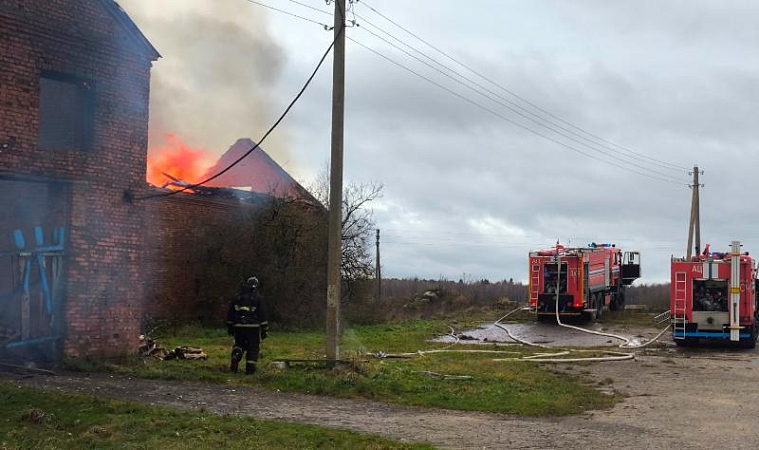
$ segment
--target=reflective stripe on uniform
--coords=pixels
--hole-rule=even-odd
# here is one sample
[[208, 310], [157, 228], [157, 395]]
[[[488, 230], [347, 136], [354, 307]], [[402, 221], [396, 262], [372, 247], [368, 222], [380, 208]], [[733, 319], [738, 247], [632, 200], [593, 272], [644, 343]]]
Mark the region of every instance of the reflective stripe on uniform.
[[236, 324], [235, 326], [239, 328], [258, 328], [259, 326], [259, 324]]
[[259, 325], [268, 325], [268, 321], [263, 321], [259, 323], [261, 324]]
[[235, 312], [236, 311], [243, 311], [252, 312], [256, 310], [256, 307], [252, 306], [244, 306], [234, 305]]

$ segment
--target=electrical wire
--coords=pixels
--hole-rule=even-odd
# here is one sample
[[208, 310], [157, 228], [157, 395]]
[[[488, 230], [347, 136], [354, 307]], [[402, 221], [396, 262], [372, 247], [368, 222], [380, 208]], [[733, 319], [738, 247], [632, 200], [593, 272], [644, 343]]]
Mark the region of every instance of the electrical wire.
[[136, 198], [133, 200], [142, 200], [159, 197], [164, 197], [174, 195], [203, 185], [217, 178], [230, 170], [258, 148], [279, 125], [288, 114], [301, 97], [316, 75], [326, 58], [332, 50], [337, 40], [345, 31], [344, 23], [322, 56], [311, 74], [293, 99], [275, 122], [264, 134], [253, 147], [222, 170], [200, 182], [185, 186], [180, 189], [158, 194], [154, 194]]
[[312, 6], [297, 0], [287, 0], [293, 3], [318, 12], [325, 14], [329, 16], [334, 16], [331, 12], [318, 8]]
[[[255, 0], [244, 0], [250, 3], [255, 4], [274, 11], [278, 12], [303, 20], [322, 26], [324, 29], [328, 29], [329, 25], [323, 23], [288, 11], [281, 9], [275, 7]], [[302, 4], [294, 0], [289, 0], [300, 4]], [[309, 7], [309, 8], [318, 10], [317, 8], [313, 8]]]
[[[410, 57], [482, 96], [489, 100], [538, 125], [586, 147], [620, 161], [665, 177], [669, 177], [682, 182], [687, 182], [687, 180], [674, 178], [669, 174], [638, 164], [640, 157], [624, 154], [613, 148], [596, 142], [571, 129], [562, 126], [535, 113], [513, 101], [495, 92], [487, 87], [447, 66], [368, 21], [361, 16], [357, 15], [361, 21], [366, 23], [405, 46], [413, 50], [434, 63], [487, 93], [484, 93], [438, 68], [433, 66], [370, 30], [365, 27], [359, 28], [370, 34]], [[629, 161], [620, 157], [631, 159], [634, 161]], [[668, 169], [675, 170], [670, 167], [663, 166]], [[678, 173], [682, 171], [677, 169]]]
[[373, 7], [364, 0], [356, 0], [373, 12], [398, 28], [405, 32], [450, 60], [517, 99], [532, 107], [546, 115], [555, 119], [579, 131], [600, 141], [613, 146], [623, 151], [646, 159], [677, 170], [690, 170], [689, 168], [649, 156], [605, 139], [567, 121], [532, 102], [500, 84], [468, 65], [462, 62], [416, 34]]
[[[666, 182], [671, 184], [682, 185], [686, 181], [677, 179], [665, 174], [655, 171], [652, 173], [664, 175], [662, 176], [652, 175], [595, 156], [563, 142], [545, 135], [507, 117], [446, 87], [419, 73], [397, 62], [375, 50], [361, 43], [350, 37], [345, 38], [349, 40], [377, 55], [448, 92], [512, 124], [564, 147], [570, 150], [595, 160], [600, 161], [623, 170], [660, 181]], [[327, 27], [326, 25], [270, 6], [253, 0], [245, 0], [265, 7]], [[294, 3], [327, 14], [328, 12], [302, 3], [295, 0], [288, 0]], [[652, 171], [652, 169], [635, 164], [628, 161], [620, 160], [624, 163], [630, 164], [648, 171]], [[599, 150], [580, 141], [575, 141], [598, 152]], [[619, 159], [602, 151], [600, 151], [604, 156]], [[554, 130], [553, 131], [566, 137], [567, 136]], [[544, 127], [551, 128], [539, 123], [538, 124]], [[414, 34], [407, 30], [403, 29], [410, 34]], [[480, 91], [475, 91], [482, 95]], [[455, 81], [460, 82], [454, 78]]]
[[680, 186], [686, 184], [671, 178], [665, 178], [639, 171], [617, 163], [600, 158], [597, 156], [586, 152], [564, 142], [541, 133], [494, 110], [463, 95], [402, 64], [347, 35], [347, 39], [372, 53], [426, 81], [451, 94], [487, 112], [531, 133], [562, 146], [570, 150], [583, 155], [589, 158], [599, 161], [626, 171], [656, 180]]

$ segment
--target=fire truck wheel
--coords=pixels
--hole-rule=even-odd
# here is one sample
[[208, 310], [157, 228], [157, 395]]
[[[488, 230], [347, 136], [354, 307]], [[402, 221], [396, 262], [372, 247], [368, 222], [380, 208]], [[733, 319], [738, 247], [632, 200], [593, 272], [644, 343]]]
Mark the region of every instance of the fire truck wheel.
[[612, 300], [609, 306], [610, 311], [619, 311], [624, 310], [624, 295], [622, 291], [612, 294]]
[[594, 304], [595, 302], [595, 309], [594, 320], [596, 321], [600, 320], [602, 316], [603, 304], [603, 295], [601, 294], [596, 294]]
[[682, 347], [692, 347], [698, 344], [699, 340], [699, 338], [686, 338], [684, 339], [676, 339], [675, 342], [677, 346]]
[[748, 340], [739, 342], [741, 343], [738, 345], [742, 348], [752, 349], [756, 348], [757, 335], [752, 329], [752, 338]]

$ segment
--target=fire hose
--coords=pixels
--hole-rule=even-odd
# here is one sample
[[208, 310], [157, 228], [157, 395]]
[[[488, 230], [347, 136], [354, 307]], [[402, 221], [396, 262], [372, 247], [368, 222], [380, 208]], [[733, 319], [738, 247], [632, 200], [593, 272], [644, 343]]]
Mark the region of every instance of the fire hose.
[[[514, 358], [493, 359], [496, 361], [521, 361], [563, 363], [586, 362], [605, 362], [630, 360], [635, 358], [636, 354], [605, 350], [586, 350], [572, 349], [551, 353], [537, 353], [533, 355]], [[421, 357], [429, 354], [448, 353], [476, 353], [499, 354], [512, 354], [520, 352], [497, 350], [451, 349], [449, 348], [458, 343], [459, 339], [454, 330], [450, 327], [452, 331], [448, 334], [456, 340], [445, 348], [395, 354], [387, 354], [380, 352], [372, 356], [383, 358], [389, 357], [406, 358]], [[563, 323], [560, 318], [557, 300], [555, 311], [555, 316], [557, 324], [562, 327], [586, 333], [613, 338], [623, 341], [618, 348], [627, 349], [638, 349], [646, 347], [657, 341], [670, 329], [669, 325], [647, 342], [640, 344], [634, 344], [630, 338], [616, 334], [592, 330]], [[513, 341], [527, 346], [547, 349], [552, 347], [527, 341], [516, 336], [505, 326], [500, 322], [518, 311], [530, 310], [530, 307], [517, 307], [494, 322], [494, 326], [504, 331]], [[571, 353], [597, 353], [601, 352], [607, 356], [593, 356], [573, 358], [562, 358]]]
[[[597, 357], [575, 358], [558, 358], [569, 353], [563, 352], [551, 354], [538, 354], [526, 357], [507, 359], [503, 360], [512, 360], [542, 362], [573, 362], [594, 361], [598, 362], [615, 361], [634, 359], [635, 355], [631, 353], [604, 351], [609, 356]], [[557, 301], [556, 303], [555, 316], [557, 324], [562, 327], [591, 334], [613, 338], [624, 341], [619, 347], [623, 349], [638, 349], [646, 347], [657, 341], [660, 338], [670, 329], [669, 325], [665, 328], [649, 341], [641, 344], [634, 344], [630, 338], [615, 334], [587, 329], [563, 323], [560, 318]], [[518, 308], [508, 313], [496, 321], [494, 325], [505, 332], [513, 340], [524, 345], [545, 348], [552, 348], [545, 345], [530, 342], [513, 335], [509, 329], [501, 324], [500, 322], [512, 314], [520, 310], [527, 310], [530, 308], [527, 307], [523, 308]], [[589, 352], [592, 350], [572, 350], [575, 352]]]
[[[515, 358], [494, 359], [494, 361], [516, 361], [539, 362], [565, 363], [584, 362], [603, 362], [620, 361], [634, 359], [635, 355], [631, 353], [625, 353], [605, 350], [601, 351], [606, 356], [595, 356], [571, 358], [563, 358], [563, 356], [573, 353], [597, 353], [600, 351], [592, 350], [580, 350], [574, 349], [553, 353], [537, 353], [534, 355]], [[527, 306], [524, 308], [517, 308], [508, 313], [496, 321], [494, 325], [504, 331], [513, 340], [524, 345], [529, 346], [543, 348], [553, 348], [546, 345], [529, 342], [516, 336], [506, 327], [499, 322], [516, 312], [522, 310], [530, 310]], [[556, 311], [557, 321], [560, 325], [570, 327], [561, 323], [558, 318], [558, 310]], [[583, 331], [592, 331], [583, 329], [579, 327], [571, 327]]]
[[[604, 350], [590, 350], [570, 349], [551, 353], [543, 352], [527, 356], [512, 358], [498, 358], [493, 361], [518, 361], [563, 363], [586, 362], [603, 362], [620, 361], [634, 359], [635, 354]], [[459, 339], [452, 328], [449, 334], [456, 340], [444, 348], [392, 354], [380, 353], [370, 355], [381, 358], [407, 358], [422, 357], [428, 355], [446, 353], [515, 354], [521, 353], [514, 351], [479, 349], [450, 349], [450, 347], [458, 343]], [[520, 307], [509, 312], [497, 320], [494, 325], [504, 331], [514, 341], [527, 346], [548, 349], [552, 347], [543, 344], [533, 343], [515, 336], [508, 328], [499, 323], [516, 312], [530, 309], [526, 307]], [[622, 345], [631, 343], [629, 338], [611, 334], [594, 331], [561, 323], [557, 313], [557, 323], [562, 326], [584, 332], [617, 338], [626, 342]], [[574, 353], [598, 353], [602, 352], [606, 356], [595, 356], [568, 358], [562, 357]], [[653, 339], [641, 345], [628, 348], [641, 348], [651, 344], [661, 337], [670, 327], [667, 327]]]

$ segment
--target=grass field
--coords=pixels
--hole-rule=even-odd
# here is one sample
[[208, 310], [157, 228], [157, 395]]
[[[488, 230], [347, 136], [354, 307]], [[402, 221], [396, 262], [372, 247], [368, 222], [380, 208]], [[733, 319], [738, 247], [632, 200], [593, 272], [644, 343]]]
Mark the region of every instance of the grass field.
[[424, 449], [432, 447], [401, 444], [375, 437], [349, 432], [300, 425], [227, 416], [223, 417], [201, 412], [180, 412], [167, 409], [143, 406], [128, 402], [101, 399], [88, 396], [52, 393], [34, 389], [17, 387], [8, 382], [0, 382], [0, 449], [82, 449], [86, 448], [109, 449], [201, 449], [212, 448], [235, 449], [267, 449], [271, 448], [294, 449]]
[[[127, 358], [109, 361], [68, 360], [67, 368], [82, 371], [104, 371], [144, 378], [168, 379], [257, 386], [285, 391], [344, 397], [357, 397], [398, 404], [534, 416], [559, 416], [612, 406], [619, 398], [599, 392], [590, 384], [594, 381], [552, 372], [535, 364], [515, 361], [493, 362], [494, 355], [449, 353], [402, 360], [376, 359], [365, 357], [366, 352], [413, 352], [419, 350], [441, 348], [441, 344], [426, 342], [430, 337], [448, 332], [446, 322], [419, 321], [400, 324], [355, 327], [345, 331], [342, 342], [342, 354], [355, 362], [352, 366], [330, 369], [322, 367], [296, 366], [286, 369], [275, 368], [269, 364], [276, 359], [318, 359], [324, 357], [324, 335], [320, 333], [272, 333], [263, 345], [259, 373], [254, 376], [227, 373], [232, 339], [222, 329], [183, 328], [159, 340], [167, 348], [182, 345], [202, 347], [210, 357], [207, 361], [160, 361], [153, 359]], [[472, 377], [464, 380], [448, 380], [432, 376], [428, 372]], [[520, 347], [497, 347], [503, 350], [513, 350], [526, 355], [531, 351]], [[497, 348], [478, 345], [459, 348]]]

